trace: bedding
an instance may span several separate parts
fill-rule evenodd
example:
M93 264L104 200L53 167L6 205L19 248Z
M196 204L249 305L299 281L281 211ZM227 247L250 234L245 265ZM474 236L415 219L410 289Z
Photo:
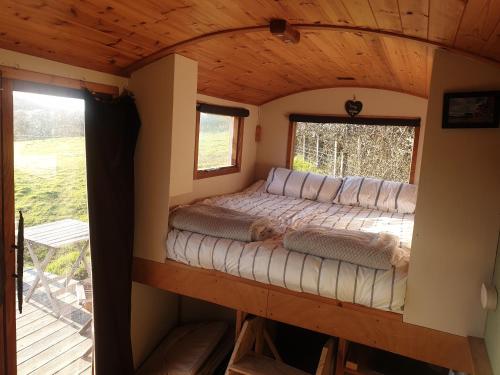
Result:
M267 184L265 189L266 193L313 200L321 202L332 202L335 198L341 187L342 183L342 178L321 175L312 173L297 171L293 171L289 169L281 168L272 168L268 175Z
M363 207L377 209L382 211L404 213L415 213L416 197L417 190L416 185L378 179L361 177L346 177L340 190L335 199L335 203L347 205L355 205Z
M174 229L168 234L167 245L167 258L189 265L206 269L212 269L259 282L286 288L295 291L308 293L399 313L403 312L408 265L384 270L375 269L337 260L328 259L285 249L281 240L272 239L255 242L245 242L225 239Z
M262 241L247 242L223 238L187 230L172 229L167 236L167 258L197 267L212 269L265 283L385 310L403 312L408 265L413 229L416 185L364 178L351 178L337 179L301 172L291 172L283 168L272 168L266 181L259 181L241 192L204 199L202 204L226 208L247 214L277 220L288 231L310 226L370 233L387 233L399 239L398 247L404 251L403 256L388 269L374 264L369 267L358 259L336 259L285 249L282 235ZM353 201L354 196L357 203L342 204Z
M263 240L277 235L279 231L279 223L268 218L264 217L250 215L245 213L222 207L204 204L197 204L189 206L181 206L172 211L169 218L169 222L170 226L178 229L225 238L249 242Z
M370 233L366 232L341 229L333 229L316 226L306 226L295 230L290 230L284 235L283 244L286 249L308 254L319 256L323 258L339 260L345 261L367 267L386 270L408 261L409 252L399 247L399 240L396 236L386 233Z
M386 232L400 238L400 246L407 249L411 248L414 214L381 211L374 208L319 202L303 199L265 193L266 181L259 181L242 192L210 198L203 201L203 203L224 207L256 216L263 216L278 219L285 225L292 228L302 227L306 225L323 226L328 228L358 230L373 233Z

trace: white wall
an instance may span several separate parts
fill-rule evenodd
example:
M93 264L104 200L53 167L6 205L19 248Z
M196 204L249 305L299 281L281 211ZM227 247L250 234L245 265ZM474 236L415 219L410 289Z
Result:
M170 167L170 196L175 196L192 192L193 188L193 176L192 167L194 164L194 147L196 115L196 106L197 86L198 66L197 62L179 55L173 55L175 60L174 76L172 96L173 101L172 106L173 110L172 117L172 137Z
M497 307L496 311L492 311L488 313L485 338L491 364L495 375L500 375L500 308ZM500 289L500 240L499 242L497 252L495 271L491 284L496 286L497 290Z
M141 128L138 139L135 156L135 232L134 255L140 257L160 262L165 260L165 241L168 228L169 199L173 189L178 191L192 191L192 173L185 174L182 163L193 165L193 154L188 155L177 146L194 141L197 67L196 62L177 55L170 55L134 72L130 80L130 86L135 95L137 105L141 119ZM178 296L134 283L132 297L132 337L135 366L139 365L167 332L178 322Z
M442 129L443 93L449 91L468 91L500 88L500 70L498 66L483 63L440 49L435 54L432 74L418 195L404 319L408 322L461 335L483 336L486 316L479 303L480 283L490 280L493 270L500 223L500 129Z
M355 95L357 100L363 101L363 109L360 115L371 116L390 116L421 117L421 135L424 133L427 107L427 100L411 95L391 91L365 88L331 88L327 89L312 90L290 95L264 104L261 108L262 141L258 146L256 172L257 178L266 178L270 168L274 166L286 166L286 159L287 141L289 125L288 114L293 113L341 115L345 115L344 103ZM420 152L417 158L416 180L417 182L420 163ZM423 141L423 137L421 136L419 145L420 151Z

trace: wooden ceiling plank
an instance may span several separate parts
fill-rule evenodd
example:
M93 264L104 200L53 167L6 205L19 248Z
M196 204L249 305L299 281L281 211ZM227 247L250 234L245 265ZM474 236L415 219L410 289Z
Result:
M149 50L154 50L164 47L166 43L158 43L158 37L143 36L140 32L126 27L120 18L107 19L103 17L99 8L87 6L88 2L77 2L70 0L44 0L45 6L40 7L38 2L23 1L23 4L28 4L38 12L51 14L86 30L93 29L102 33L109 35L114 38L125 40L132 45Z
M26 24L31 23L28 28L32 28L34 23L40 29L50 30L52 33L65 35L75 39L82 40L91 43L96 43L119 53L121 53L133 59L141 58L153 52L153 49L146 49L130 43L126 40L112 36L97 29L83 26L80 24L75 24L72 19L64 20L58 16L54 16L54 12L40 12L35 10L20 3L5 7L5 16L17 19L19 27L26 28Z
M368 0L341 0L347 10L354 24L360 27L364 27L377 30L378 26L372 11Z
M355 25L355 24L350 14L342 1L319 0L309 3L316 5L318 16L314 17L317 19L312 23L325 23L341 25ZM305 20L309 19L310 20L315 18L310 18L310 15L306 15Z
M398 0L401 17L403 32L406 35L410 35L424 39L427 38L429 19L429 2L425 0Z
M426 83L425 96L428 97L430 90L430 86L432 75L433 60L435 49L430 47L427 47L427 51L426 70Z
M9 26L6 21L7 17L0 12L0 34L9 35L13 38L22 41L28 40L33 44L47 48L57 53L69 53L75 57L79 56L84 60L90 60L94 59L103 61L121 68L128 65L134 60L135 56L126 56L115 49L100 44L92 43L87 40L76 38L57 30L37 25L30 25L29 29L25 27L21 28Z
M382 30L392 31L398 33L403 33L403 29L401 19L398 2L397 0L369 0L370 5L374 15L379 28Z
M373 77L375 82L385 82L386 88L389 82L394 81L393 66L387 55L387 52L383 43L383 37L374 35L363 35L362 39L366 46L368 53L367 57L370 59L365 64L370 68L367 70ZM391 84L390 88L400 89L402 88L395 84ZM370 61L375 61L373 60L381 62L380 63L371 65Z
M461 23L456 37L455 46L459 48L477 53L481 53L484 46L488 43L500 21L500 0L469 0L465 8Z
M449 46L453 46L463 12L465 8L465 0L430 0L429 17L429 34L428 36L429 40L434 41Z
M485 45L482 47L481 54L488 57L492 58L498 61L500 60L500 23L496 26L495 30Z
M408 92L407 87L398 84L391 80L391 71L387 69L385 60L379 59L374 51L368 50L365 41L366 36L349 33L336 33L333 39L328 31L308 32L302 39L301 43L292 46L284 44L270 37L267 31L256 33L234 36L222 43L217 40L208 40L192 46L186 46L177 52L199 61L199 92L233 100L239 95L245 95L245 101L260 104L281 96L308 89L336 86L366 86ZM346 73L358 77L355 82L349 81L337 81L335 77ZM242 68L237 61L221 59L220 56L233 56L237 55L246 65ZM400 40L394 39L392 43L397 44ZM264 92L258 89L265 88ZM358 56L359 51L364 52ZM376 38L372 34L371 39ZM423 80L425 86L425 76Z
M110 65L107 63L101 63L94 60L90 61L79 56L74 56L69 52L59 53L55 50L48 48L39 46L23 40L22 42L17 38L12 38L8 35L0 35L0 48L14 51L47 59L58 62L89 69L121 76L123 75L123 70L118 67Z
M465 8L466 0L306 0L302 1L266 0L138 0L131 2L120 0L3 0L7 10L0 18L0 44L10 49L93 69L116 73L123 65L133 70L175 51L199 61L199 91L246 102L261 103L283 95L307 89L335 86L369 86L427 95L433 46L441 45L460 52L480 53L488 58L500 60L499 0L469 0ZM302 32L302 41L296 46L288 46L270 37L268 31L269 19L278 17L286 19ZM354 76L356 81L337 81L337 76Z

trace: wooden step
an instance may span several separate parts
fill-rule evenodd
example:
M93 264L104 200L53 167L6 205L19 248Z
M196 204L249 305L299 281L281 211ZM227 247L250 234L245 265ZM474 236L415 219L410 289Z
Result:
M306 372L300 370L287 365L282 362L277 361L265 356L256 354L252 352L246 354L239 360L228 368L229 373L235 373L245 375L311 375Z

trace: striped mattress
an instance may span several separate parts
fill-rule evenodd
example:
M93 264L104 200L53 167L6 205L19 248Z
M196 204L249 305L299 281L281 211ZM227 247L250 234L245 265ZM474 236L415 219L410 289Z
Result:
M379 270L336 260L326 259L285 249L280 238L256 242L243 242L213 237L191 232L172 229L167 238L167 258L200 268L212 269L264 283L282 287L295 291L309 293L384 310L403 313L408 265L406 264L386 270ZM203 203L216 205L251 214L276 218L289 227L294 228L309 224L341 229L349 229L370 232L387 232L400 237L400 246L409 249L411 245L414 215L409 213L389 212L359 206L317 201L268 193L266 181L260 181L240 193L225 195L204 200Z

